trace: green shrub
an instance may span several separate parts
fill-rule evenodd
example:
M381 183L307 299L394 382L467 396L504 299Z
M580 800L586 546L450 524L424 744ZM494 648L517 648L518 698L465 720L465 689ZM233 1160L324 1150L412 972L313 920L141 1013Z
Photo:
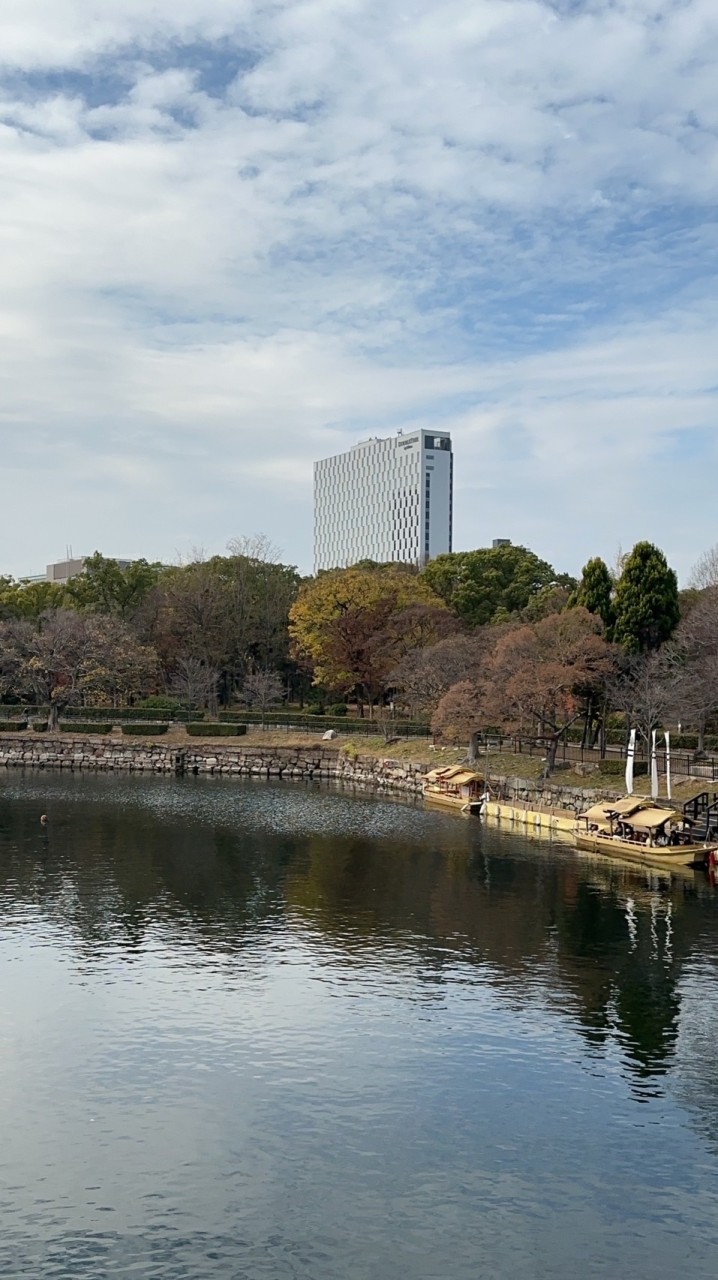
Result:
M109 722L90 721L86 722L80 721L74 721L70 723L60 722L59 727L61 732L92 734L105 734L110 733L112 726Z
M603 776L614 777L621 777L625 776L626 764L625 760L606 759L599 762L598 769L599 774ZM648 766L646 762L634 762L634 777L646 776L648 771Z
M693 751L698 750L698 735L689 733L676 734L671 734L671 746L673 749ZM704 750L709 751L715 751L718 747L718 736L707 734L704 737ZM664 745L659 742L659 746Z
M147 697L136 704L137 708L147 710L159 709L173 712L181 709L181 703L179 699L167 695L156 694Z
M0 721L0 732L17 732L27 728L27 720L9 721Z
M328 713L331 716L343 718L347 716L348 712L348 707L346 703L337 703L329 706Z
M125 723L120 725L123 735L152 736L166 733L169 728L169 723Z
M62 713L63 720L78 719L86 721L99 719L106 720L114 714L113 709L106 706L99 707L77 706L68 706L63 708Z
M36 732L43 732L47 731L47 721L35 721L33 724L33 730Z
M238 723L214 722L189 722L186 726L187 733L192 736L227 737L244 735L247 731L247 725Z

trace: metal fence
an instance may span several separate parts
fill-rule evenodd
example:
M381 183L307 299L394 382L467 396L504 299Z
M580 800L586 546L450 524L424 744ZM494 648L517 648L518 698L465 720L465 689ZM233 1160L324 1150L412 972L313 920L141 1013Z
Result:
M563 740L559 742L556 760L565 763L600 763L607 760L622 762L626 759L626 744L607 744L602 750L598 747L587 747ZM673 750L670 759L672 775L688 775L712 781L718 780L718 758L710 754L696 760L696 753L683 750ZM546 757L548 745L545 739L513 737L484 738L482 744L485 748L488 742L489 750L498 750L513 754ZM666 753L664 748L659 748L656 758L659 776L666 776ZM650 768L650 756L643 750L636 750L635 762Z

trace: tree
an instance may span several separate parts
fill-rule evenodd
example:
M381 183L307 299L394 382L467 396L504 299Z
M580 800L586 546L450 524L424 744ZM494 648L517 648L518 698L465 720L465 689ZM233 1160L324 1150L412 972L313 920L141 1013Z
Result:
M683 622L700 601L703 593L700 589L689 587L680 590L678 597L681 623Z
M210 704L215 710L217 697L218 671L202 659L195 656L188 655L179 657L171 683L172 690L188 707L204 709Z
M438 556L426 565L421 577L431 588L467 625L476 626L507 619L527 606L531 598L547 587L574 585L573 580L563 575L557 575L551 565L526 548L519 546L501 546Z
M299 589L300 577L295 567L280 563L279 554L262 535L252 539L236 539L229 543L231 555L218 561L229 595L232 632L234 637L233 660L238 677L250 669L281 670L287 667L289 656L288 615Z
M314 682L348 694L356 692L361 703L368 702L370 710L385 688L394 662L394 652L384 641L393 616L418 605L441 611L441 602L421 577L404 573L392 564L375 569L350 569L325 572L303 584L289 614L290 634L295 655L312 663Z
M49 613L62 607L65 601L65 588L54 582L42 581L26 583L16 582L9 578L0 579L0 618L17 618L38 619L44 614Z
M628 727L635 727L647 746L650 742L652 731L661 728L675 706L679 689L680 671L674 650L665 648L660 651L650 651L624 655L619 669L609 681L608 690L609 703L613 709L625 713Z
M477 683L470 681L462 681L452 686L441 699L431 721L432 732L439 737L455 743L468 743L468 757L471 762L475 762L478 756L479 737L482 725L485 721L485 714L481 688Z
M614 652L603 636L601 621L582 608L575 608L546 618L536 624L512 629L499 640L485 667L483 704L485 712L490 718L510 729L520 729L529 725L547 742L546 777L553 770L559 739L571 725L584 714L586 702L599 694L615 665Z
M486 627L467 633L462 632L448 637L424 648L413 649L404 656L390 675L391 682L412 715L432 715L442 698L456 684L478 680L482 666L501 633L497 628Z
M559 613L568 607L573 593L568 587L555 584L550 586L543 588L530 599L526 607L520 611L518 618L523 622L536 622L552 614Z
M159 652L171 682L181 659L193 658L209 669L222 669L227 660L231 642L226 595L220 577L209 562L196 561L186 565L172 568L163 577L147 603L150 611L149 632Z
M718 544L716 544L703 554L696 563L691 572L689 586L698 590L709 588L718 587Z
M86 622L72 611L63 610L43 620L40 628L25 620L5 627L4 641L14 651L16 658L16 684L13 692L25 701L36 700L49 707L49 727L56 727L61 710L79 700L81 695L81 673L87 654L88 638Z
M622 573L616 587L614 606L616 612L612 638L630 652L643 652L656 649L673 634L678 624L680 615L676 574L668 565L664 554L650 542L638 542L625 560Z
M614 582L608 567L601 557L594 557L587 562L582 571L582 576L570 600L571 607L582 607L601 618L607 635L610 635L614 620L613 596Z
M131 618L165 571L160 563L149 564L145 559L138 559L123 568L116 559L103 557L98 551L85 559L82 573L71 579L66 588L67 601L78 608L117 616L124 619Z
M703 751L705 730L708 719L718 711L718 586L701 591L699 600L681 622L675 637L677 668L676 709L681 721L695 726L698 732L698 750Z
M276 671L254 670L246 677L243 685L241 698L244 704L250 708L259 710L262 715L262 723L267 712L280 705L284 697L284 688L282 678Z
M141 644L132 629L118 618L95 616L86 619L86 642L84 658L79 672L78 687L83 699L108 701L114 706L121 705L143 696L155 688L159 673L158 655L151 646Z
M377 641L383 648L388 665L399 663L409 654L415 655L447 638L455 635L462 630L460 622L441 604L424 604L416 603L389 615L385 626L378 636Z
M288 610L298 591L299 577L295 568L261 558L271 550L263 539L231 544L236 553L204 560L199 555L193 561L166 572L143 608L142 625L156 644L170 679L180 657L192 657L218 671L223 700L228 700L234 688L253 668L287 670L289 659Z
M157 660L153 649L139 644L133 633L118 620L83 615L71 610L60 610L33 623L23 620L5 623L0 628L0 669L11 674L7 691L24 700L36 700L49 707L49 726L56 727L61 712L67 707L88 697L113 702L143 693L156 676Z

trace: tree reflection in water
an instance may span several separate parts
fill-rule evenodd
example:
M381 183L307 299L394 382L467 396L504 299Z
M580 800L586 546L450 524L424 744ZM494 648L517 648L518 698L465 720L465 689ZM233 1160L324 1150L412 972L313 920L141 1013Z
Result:
M561 846L554 849L449 816L426 814L415 806L281 785L126 779L34 778L5 785L0 811L2 899L40 911L64 937L83 966L103 964L108 945L130 960L154 937L229 963L261 934L291 927L309 945L331 949L334 964L360 967L381 961L420 978L427 999L434 999L457 969L489 984L509 1002L546 1001L572 1018L594 1053L618 1047L625 1072L641 1091L657 1086L673 1060L681 1019L680 980L685 965L703 957L716 906L711 890L700 878L657 882L648 875L590 861ZM49 833L39 832L39 798L52 811Z

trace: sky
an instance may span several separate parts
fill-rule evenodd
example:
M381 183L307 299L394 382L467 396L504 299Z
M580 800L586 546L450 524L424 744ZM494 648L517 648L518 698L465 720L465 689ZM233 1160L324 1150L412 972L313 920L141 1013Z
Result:
M312 462L367 437L429 425L452 431L455 455L455 549L472 548L506 536L573 573L595 553L613 563L640 538L658 542L684 581L701 553L718 541L718 407L718 6L714 0L219 0L3 0L0 16L0 421L2 440L0 573L35 574L67 551L175 561L223 551L229 539L263 531L288 561L309 572L312 560Z

